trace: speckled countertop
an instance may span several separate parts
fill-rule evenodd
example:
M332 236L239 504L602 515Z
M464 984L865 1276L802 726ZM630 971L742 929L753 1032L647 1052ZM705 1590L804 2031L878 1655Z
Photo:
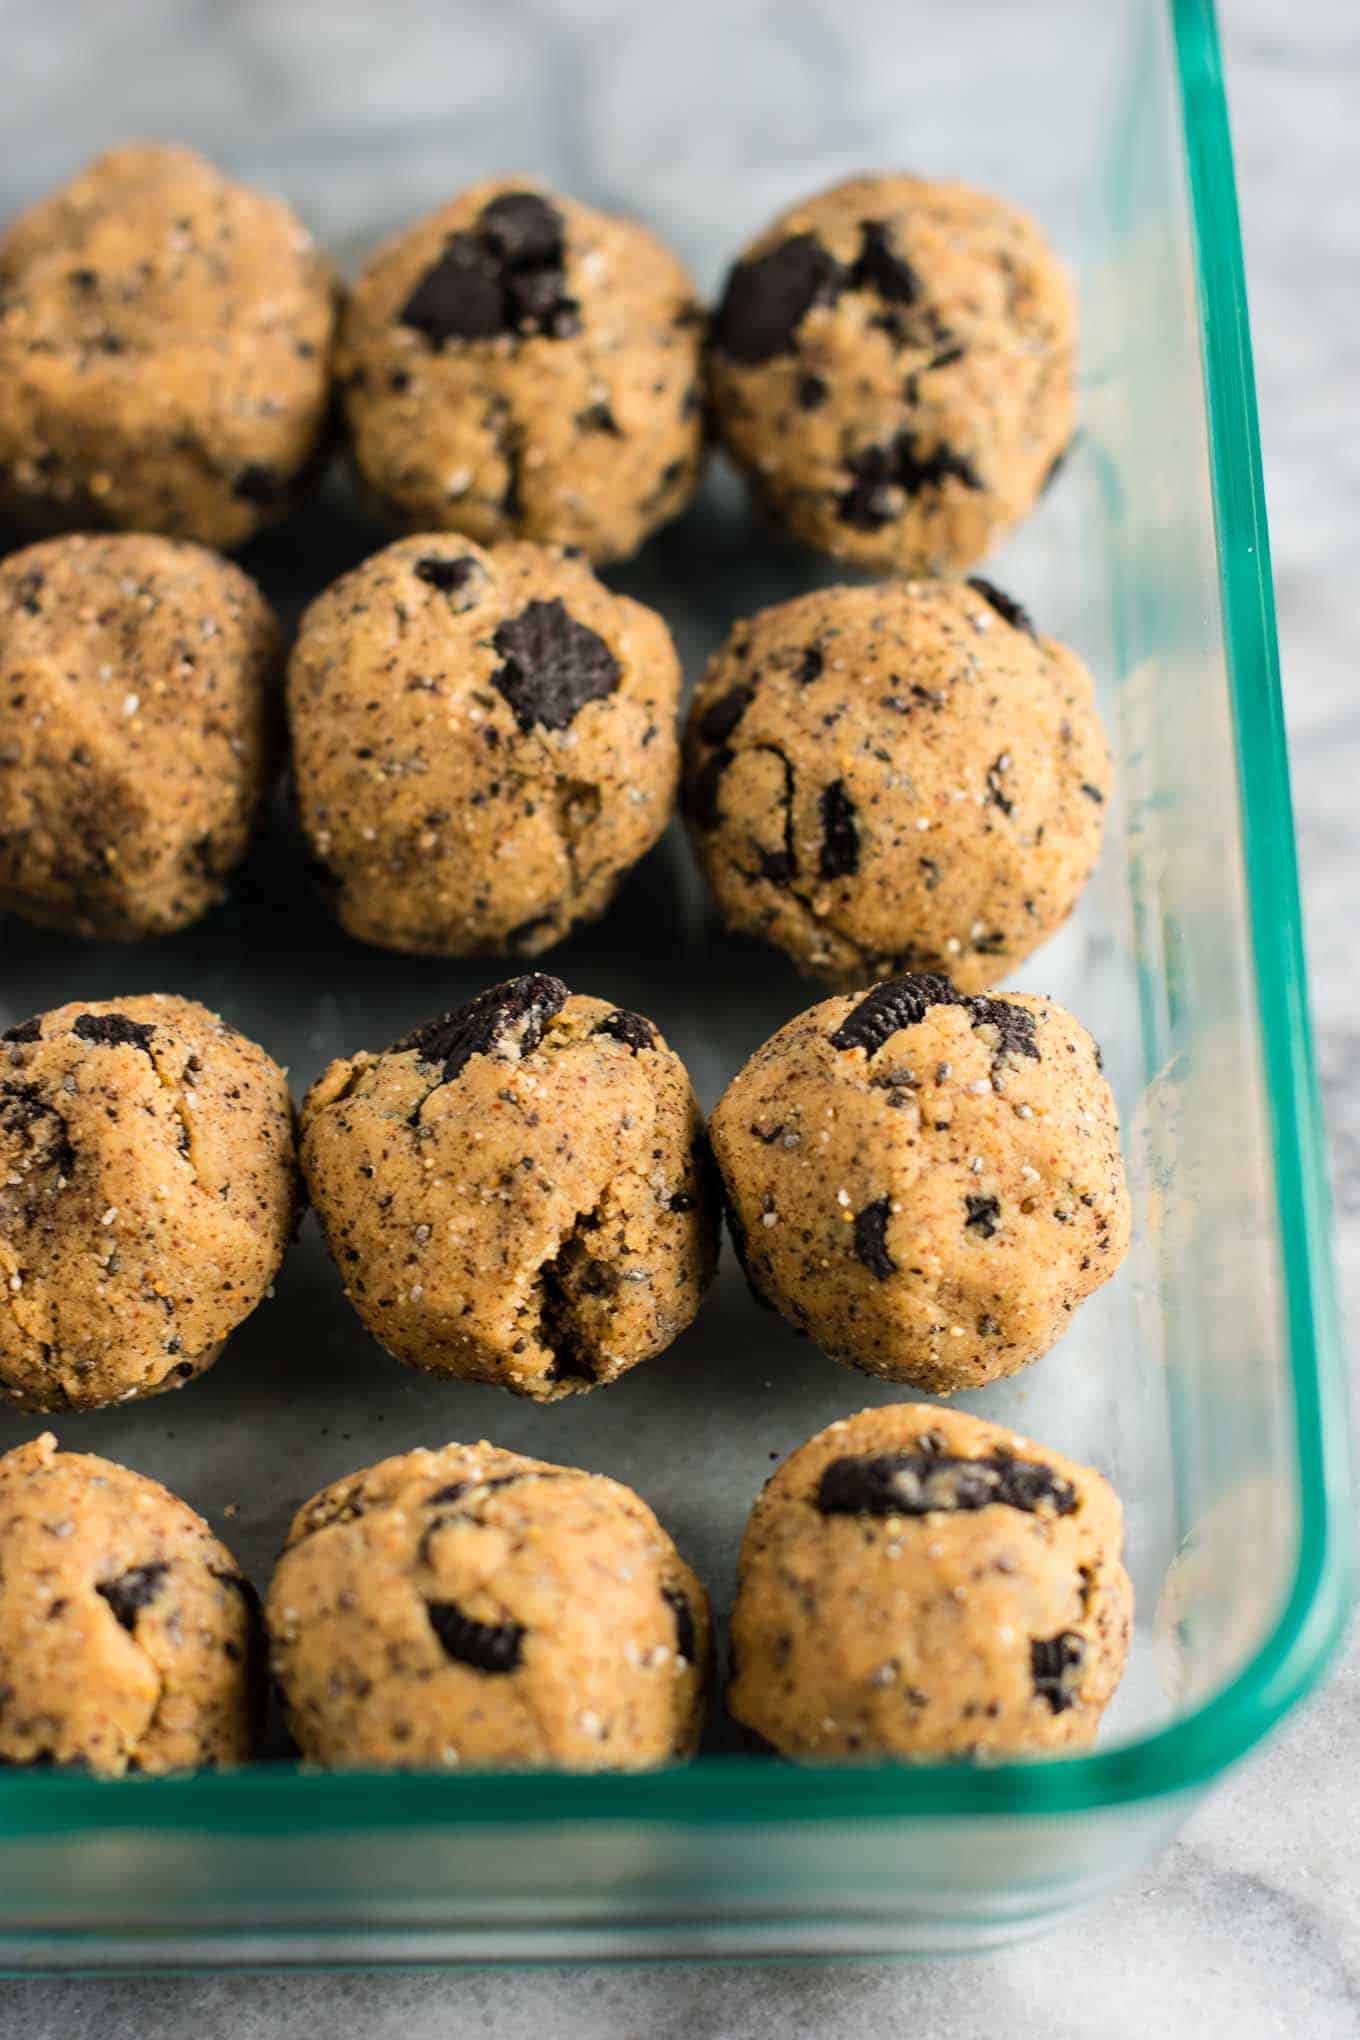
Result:
M979 1959L921 1967L873 1963L448 1973L8 1982L0 1985L0 2032L44 2040L130 2040L184 2033L201 2040L288 2040L322 2031L404 2040L477 2032L560 2040L583 2036L775 2036L785 2040L906 2032L915 2040L1049 2040L1238 2039L1337 2040L1360 2033L1360 1644L1354 1643L1325 1692L1289 1723L1281 1738L1222 1787L1156 1867L1100 1910L1038 1942ZM1360 445L1354 429L1360 338L1354 315L1360 256L1354 201L1360 178L1360 17L1348 0L1223 0L1223 21L1244 216L1320 1062L1332 1128L1339 1255L1352 1324L1360 1320L1360 1035L1354 990L1360 897L1360 717L1352 588L1360 519ZM80 73L81 17L103 12L96 0L47 5L0 3L0 61L32 105L51 101L54 120L67 124L96 83ZM359 33L364 7L291 0L297 35ZM205 66L255 10L244 1L199 7ZM400 107L397 65L372 81L389 114ZM394 37L423 0L403 0L383 13ZM100 76L104 108L117 99L116 81ZM492 27L495 7L458 11ZM1046 0L1024 0L1039 25ZM147 24L165 9L139 3ZM209 88L186 80L189 102Z

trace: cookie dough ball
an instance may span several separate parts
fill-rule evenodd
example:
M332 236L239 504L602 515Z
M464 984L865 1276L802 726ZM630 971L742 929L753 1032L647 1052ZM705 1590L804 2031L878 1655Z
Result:
M1127 1249L1130 1222L1115 1107L1091 1036L1057 1004L1040 996L964 997L940 977L910 976L876 986L864 999L838 998L816 1005L777 1031L732 1080L711 1118L712 1145L727 1188L732 1231L754 1290L835 1358L872 1375L942 1395L979 1386L1022 1369L1058 1340L1076 1306L1114 1273Z
M294 1227L297 1197L291 1110L284 1074L260 1048L192 1000L154 994L59 1008L0 1034L0 1392L22 1408L52 1411L100 1407L175 1388L213 1365L228 1334L252 1312L271 1285Z
M1037 634L1024 611L988 583L976 581L831 588L772 608L737 626L712 663L692 705L686 745L686 812L695 849L727 926L782 947L802 970L835 985L863 985L903 969L945 971L963 991L977 991L1006 975L1067 918L1097 860L1112 771L1087 669L1067 647Z
M516 537L575 546L596 562L624 558L686 505L696 485L702 448L700 353L703 322L690 277L674 255L644 228L515 179L478 184L382 246L359 278L344 318L337 363L359 472L390 515L408 530L458 530L484 543Z
M399 1360L437 1374L498 1385L543 1402L607 1383L668 1347L692 1321L715 1271L717 1219L708 1185L702 1121L684 1066L647 1019L594 998L574 995L555 977L534 973L496 985L456 1011L429 1021L379 1055L364 1053L331 1064L306 1096L301 1113L301 1156L310 1194L350 1300L373 1335Z
M749 1519L739 1559L728 1705L736 1718L789 1757L817 1761L840 1758L994 1759L1089 1746L1123 1670L1131 1625L1132 1587L1121 1563L1122 1513L1115 1494L1100 1475L1001 1427L930 1406L890 1406L834 1423L792 1454L768 1481Z
M46 1434L0 1457L0 1673L0 1762L10 1765L73 1765L104 1776L171 1771L246 1761L255 1751L263 1693L261 1628L255 1591L201 1517L153 1480L103 1458L58 1450L56 1438Z
M675 726L681 672L666 625L653 611L604 588L582 562L526 543L484 551L464 540L437 535L398 542L341 579L308 609L289 665L288 696L296 787L304 830L333 887L334 909L349 934L389 948L439 954L538 953L608 906L621 876L658 840L672 812L679 773Z
M196 545L143 535L72 536L33 546L0 562L0 908L73 933L123 941L172 932L194 921L219 900L245 852L272 775L279 634L273 612L251 580L237 567Z
M977 560L1033 505L1074 432L1075 306L1068 276L1032 220L994 198L958 185L882 174L853 179L790 210L748 247L731 272L713 324L709 382L715 420L724 442L777 516L803 541L871 568L913 574L946 572Z
M647 1505L619 1482L482 1444L408 1452L327 1487L297 1514L267 1598L272 1664L303 1757L332 1766L644 1769L690 1754L698 1740L709 1661L709 1618L706 1594Z
M322 442L327 416L337 289L331 270L294 214L278 201L228 180L195 152L178 146L134 145L111 151L14 222L0 241L0 509L39 530L101 526L162 532L230 549L282 514Z

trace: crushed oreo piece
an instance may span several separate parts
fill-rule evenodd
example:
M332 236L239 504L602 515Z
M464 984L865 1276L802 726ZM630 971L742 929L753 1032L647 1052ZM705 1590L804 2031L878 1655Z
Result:
M974 995L960 1002L967 1008L973 1029L989 1026L995 1029L999 1037L994 1053L997 1059L1007 1056L1023 1055L1034 1060L1041 1059L1035 1031L1035 1016L1027 1009L1014 1004L1005 998L985 995Z
M134 1631L139 1613L154 1600L161 1590L162 1581L169 1569L166 1562L152 1562L143 1566L132 1568L113 1580L96 1584L96 1592L106 1601L119 1624L130 1633Z
M921 1516L933 1513L973 1512L996 1504L1032 1514L1067 1515L1077 1508L1077 1496L1072 1484L1039 1462L1016 1459L1000 1452L977 1458L964 1458L920 1447L916 1450L837 1458L825 1467L818 1486L814 1503L822 1515Z
M45 574L40 569L29 569L20 576L15 587L14 598L16 605L30 615L41 614L41 604L38 598L46 580Z
M928 489L939 489L950 478L974 492L984 486L972 462L943 444L927 455L920 452L918 434L902 430L889 442L869 445L849 460L850 486L838 497L837 514L841 521L861 530L876 531L900 517L906 499L912 499Z
M1079 790L1088 798L1098 805L1104 805L1105 797L1099 788L1088 782L1081 782Z
M41 1030L42 1016L33 1016L13 1026L0 1035L0 1041L17 1044L26 1044L36 1042L41 1039Z
M91 1044L103 1046L129 1046L147 1053L155 1031L153 1024L136 1022L120 1014L98 1015L86 1012L78 1016L73 1024L72 1031L76 1038Z
M855 1215L853 1230L854 1252L861 1263L879 1280L886 1280L897 1270L897 1264L886 1246L886 1232L890 1211L890 1200L885 1196L872 1202Z
M819 374L806 372L798 378L795 394L800 410L811 411L820 408L830 395L829 385Z
M1033 1014L1003 998L958 993L947 978L937 974L921 973L901 976L874 987L848 1014L830 1038L833 1047L846 1050L862 1046L870 1058L899 1029L920 1024L929 1010L940 1005L959 1007L967 1013L974 1030L988 1025L996 1030L999 1038L993 1049L995 1061L1017 1053L1040 1060Z
M664 1584L661 1589L661 1597L671 1611L674 1620L677 1656L690 1665L697 1665L697 1637L693 1614L688 1599L680 1589Z
M1001 1208L998 1197L987 1195L968 1195L965 1199L966 1212L965 1227L977 1231L982 1238L991 1239L1000 1229L999 1223Z
M478 560L470 555L454 557L426 556L416 561L412 570L419 579L441 592L451 595L464 595L473 584L483 577L483 570ZM469 607L470 603L460 603L458 607Z
M452 234L437 262L420 278L398 315L398 322L416 329L437 348L452 340L473 340L505 335L569 338L580 330L580 306L565 289L565 224L559 211L534 192L504 193L481 211L475 231Z
M714 750L689 780L686 789L686 808L697 826L706 830L717 829L722 818L719 803L720 781L736 756L731 748L724 744Z
M440 1084L452 1082L475 1055L496 1053L517 1061L535 1052L550 1022L571 995L562 980L544 973L530 973L489 988L456 1010L430 1020L393 1044L387 1054L415 1051L423 1063L442 1065Z
M762 255L736 265L731 271L712 326L713 348L739 362L758 364L793 350L798 327L814 305L833 303L843 283L843 272L833 255L810 233L788 239Z
M457 1603L449 1601L428 1601L426 1607L429 1622L444 1652L450 1659L489 1674L509 1674L521 1664L525 1627L513 1621L495 1625L482 1623L469 1616Z
M1085 1639L1072 1632L1062 1632L1051 1638L1032 1638L1030 1648L1032 1681L1036 1696L1046 1701L1053 1713L1061 1713L1076 1704L1086 1652Z
M636 1054L656 1047L655 1031L644 1016L626 1009L617 1008L599 1022L593 1031L597 1035L606 1035L626 1045Z
M917 301L923 294L920 278L908 262L894 252L886 225L882 221L866 220L860 223L861 249L849 273L848 284L851 289L871 290L888 302L907 305Z
M983 600L1010 625L1037 641L1037 632L1027 611L990 581L980 576L968 576L966 585Z
M819 807L823 836L820 852L819 868L822 876L828 879L850 875L857 871L859 860L859 834L856 819L856 806L841 779L829 783L820 796Z
M624 436L611 409L606 402L595 402L577 414L576 422L582 430L596 432L617 438Z
M814 643L807 647L793 673L793 677L796 683L802 686L810 685L820 677L824 669L825 661L824 653L820 645Z
M696 732L703 742L716 745L725 743L742 718L754 697L754 690L750 685L741 684L729 689L713 701L698 720Z
M622 668L601 636L572 617L559 599L531 601L522 612L498 625L493 642L504 663L492 674L492 682L513 710L520 729L526 732L536 727L558 730L567 728L587 703L605 698L616 690L622 677Z
M59 1176L68 1178L75 1173L76 1159L66 1120L58 1110L44 1099L36 1086L26 1083L0 1082L0 1131L14 1136L23 1135L34 1150L40 1149L45 1134L45 1151L39 1158Z
M931 974L915 974L887 981L875 987L853 1008L830 1038L832 1046L843 1051L862 1046L870 1057L898 1030L919 1024L933 1006L960 1004L960 996L945 977Z

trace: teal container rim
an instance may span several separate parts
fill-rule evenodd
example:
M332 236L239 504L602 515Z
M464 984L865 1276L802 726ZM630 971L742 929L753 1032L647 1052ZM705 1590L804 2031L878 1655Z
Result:
M101 1782L78 1776L17 1773L0 1784L0 1831L16 1838L116 1829L303 1837L348 1831L601 1822L705 1825L1066 1815L1196 1790L1248 1751L1318 1682L1343 1628L1350 1597L1350 1515L1345 1372L1332 1262L1324 1137L1312 1048L1268 537L1238 208L1214 0L1169 0L1192 209L1222 616L1233 710L1260 1032L1269 1111L1299 1477L1300 1519L1295 1575L1272 1632L1233 1682L1192 1713L1138 1741L1077 1757L988 1767L788 1767L762 1759L723 1758L637 1775L316 1773L278 1765L186 1778Z

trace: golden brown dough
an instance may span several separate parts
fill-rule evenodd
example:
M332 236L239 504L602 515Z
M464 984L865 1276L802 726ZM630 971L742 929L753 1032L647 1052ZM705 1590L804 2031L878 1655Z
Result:
M128 941L184 928L219 900L246 850L273 773L279 633L273 611L240 568L194 544L142 535L71 535L29 547L0 562L0 908L81 935Z
M713 660L692 704L686 738L686 814L695 850L727 926L777 944L806 972L834 985L866 984L904 969L946 972L963 990L977 991L1007 975L1068 917L1098 857L1112 768L1087 669L1068 647L1036 633L1026 613L989 583L977 580L833 588L787 602L738 624Z
M1131 1624L1133 1591L1121 1561L1122 1517L1118 1499L1100 1475L999 1426L934 1406L874 1408L832 1425L794 1452L768 1481L749 1518L739 1560L728 1705L735 1717L787 1756L809 1761L875 1757L992 1759L1079 1749L1090 1743L1123 1671Z
M713 322L709 383L717 429L767 505L803 541L865 566L909 574L943 573L975 562L1032 506L1070 441L1074 419L1075 304L1066 273L1032 220L984 192L903 175L860 176L794 206L750 244L734 266Z
M246 1761L255 1752L263 1694L261 1632L257 1598L230 1553L191 1508L153 1480L103 1458L60 1450L49 1432L0 1457L0 1762L21 1765L72 1765L109 1777L133 1771L155 1773Z
M481 1444L408 1452L334 1484L307 1503L294 1521L266 1600L273 1669L284 1698L290 1728L304 1756L330 1766L643 1769L690 1754L699 1736L709 1663L709 1614L704 1590L642 1499L616 1481Z
M372 492L404 529L456 529L485 544L512 537L579 547L594 562L623 558L685 506L696 485L702 449L700 350L703 322L689 275L669 250L637 222L599 212L518 178L479 183L390 240L376 252L356 284L343 325L337 365L357 464Z
M712 1115L710 1136L727 1191L732 1229L754 1289L836 1359L881 1378L946 1395L1013 1374L1050 1348L1081 1301L1115 1273L1127 1248L1130 1221L1115 1109L1091 1036L1054 1001L1031 994L967 998L936 976L908 976L811 1007L771 1036L730 1083Z
M95 1408L178 1387L213 1364L226 1338L255 1308L272 1282L292 1233L298 1200L291 1108L284 1074L263 1050L202 1006L167 994L65 1005L0 1034L0 1392L21 1407L44 1410Z
M233 549L285 511L322 444L329 404L331 350L338 289L330 266L288 206L226 178L190 148L134 143L112 150L13 222L0 241L0 509L40 531L102 526L160 532Z
M684 1066L647 1019L594 998L573 995L557 978L534 973L493 987L456 1011L429 1021L379 1055L364 1053L330 1064L302 1102L301 1155L310 1193L350 1300L371 1331L396 1358L434 1373L496 1384L544 1402L608 1382L669 1346L695 1318L716 1260L716 1219L706 1181L702 1122Z
M483 550L464 539L437 534L394 543L334 584L306 611L288 670L288 701L295 779L304 830L334 889L334 911L351 935L394 949L443 954L537 954L607 907L622 876L662 834L673 809L679 766L675 725L681 671L666 625L654 611L606 589L582 562L528 543Z

